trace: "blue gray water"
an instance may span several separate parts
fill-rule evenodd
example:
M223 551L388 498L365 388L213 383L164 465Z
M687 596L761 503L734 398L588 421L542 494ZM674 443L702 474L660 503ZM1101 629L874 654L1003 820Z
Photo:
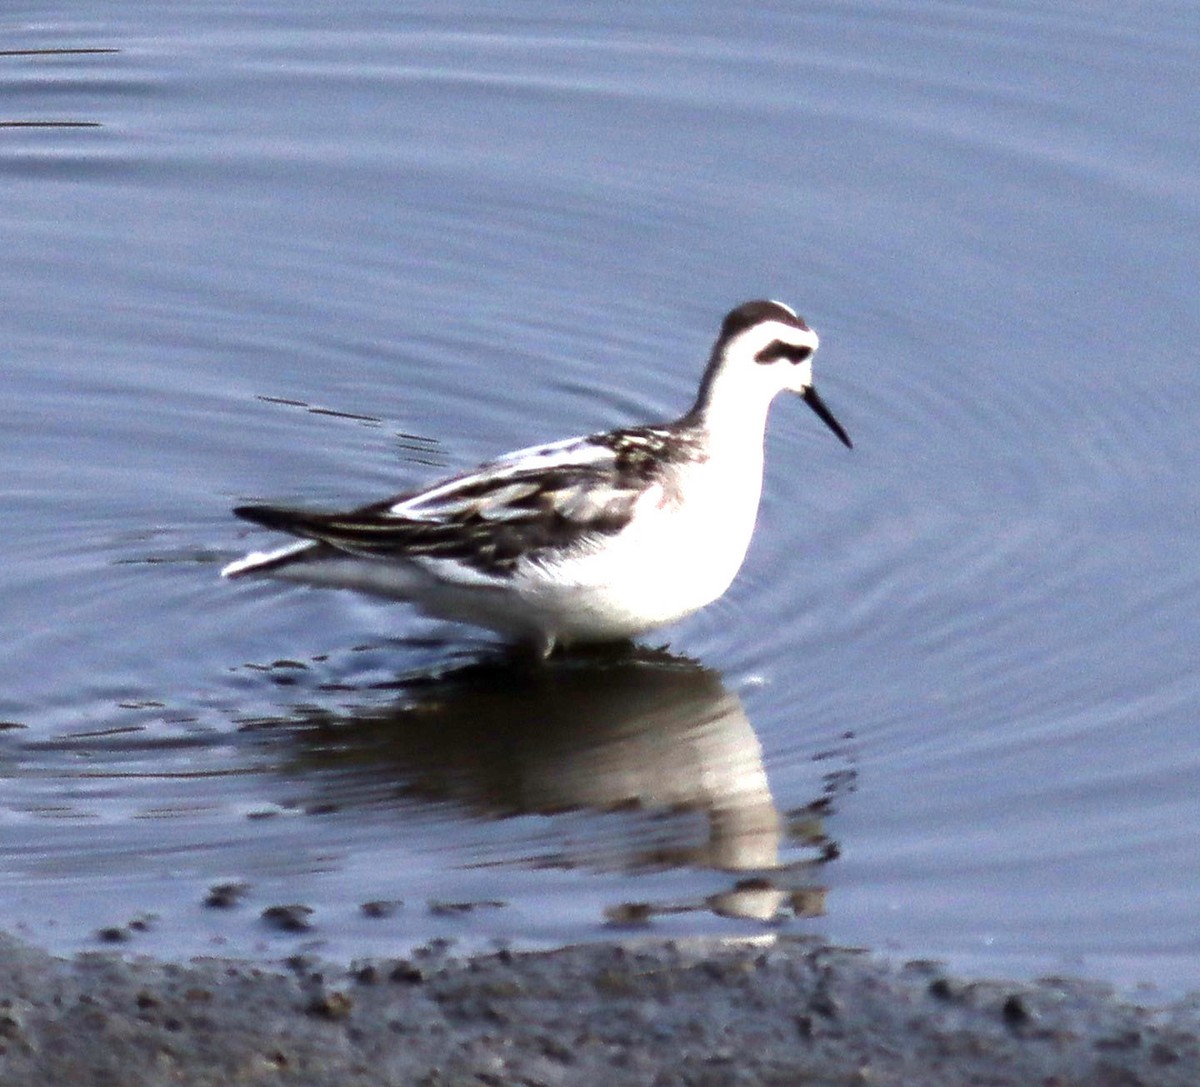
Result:
M0 488L6 513L0 547L0 923L58 951L95 946L97 929L117 926L138 952L279 955L303 944L340 956L399 951L432 937L542 944L634 932L814 934L980 972L1064 971L1179 988L1195 982L1199 955L1200 453L1196 237L1200 237L1200 12L1192 3L944 4L623 5L141 4L88 0L6 7L0 71ZM793 303L822 335L818 385L857 443L849 453L798 403L775 407L760 528L743 573L726 598L624 660L574 661L520 681L495 666L489 637L341 594L218 581L220 564L271 539L228 515L239 500L362 503L519 445L675 413L688 404L719 317L736 302L762 295ZM308 933L281 934L258 919L264 907L295 902L313 909ZM219 883L244 885L230 910L203 905ZM367 917L363 902L398 900L388 917Z

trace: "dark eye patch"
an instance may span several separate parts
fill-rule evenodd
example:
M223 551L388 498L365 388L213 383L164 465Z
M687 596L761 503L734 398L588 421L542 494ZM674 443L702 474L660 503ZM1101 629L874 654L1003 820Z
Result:
M795 364L806 360L814 353L809 345L798 345L775 340L757 353L755 357L757 362L765 364L772 363L781 359L786 359Z

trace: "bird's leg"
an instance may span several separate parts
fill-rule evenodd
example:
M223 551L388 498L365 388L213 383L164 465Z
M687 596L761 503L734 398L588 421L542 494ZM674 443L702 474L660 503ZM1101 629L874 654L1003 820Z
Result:
M533 630L509 646L511 656L525 666L539 667L545 663L556 648L557 640L553 634L540 630Z
M543 662L549 658L556 648L557 640L553 633L542 631L538 633L533 650Z

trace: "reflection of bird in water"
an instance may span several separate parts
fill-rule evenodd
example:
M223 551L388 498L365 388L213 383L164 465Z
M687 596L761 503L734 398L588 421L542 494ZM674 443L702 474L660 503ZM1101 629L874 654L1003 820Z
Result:
M295 734L305 743L297 762L308 770L336 769L337 773L317 777L325 804L454 803L474 814L489 817L583 811L610 813L599 827L600 842L587 846L588 831L572 824L572 845L521 857L521 863L570 867L641 869L693 866L755 876L708 905L720 912L773 916L788 890L779 888L780 846L787 829L770 792L760 745L739 698L725 688L716 672L665 654L640 650L617 658L567 658L547 668L517 673L499 663L485 663L404 685L405 700L383 711L366 711L351 717L312 716L308 728ZM817 830L806 843L832 851ZM819 817L809 815L807 827L819 826Z
M713 601L726 590L742 564L756 521L762 479L764 430L771 401L783 390L797 392L848 447L851 442L813 387L812 360L819 338L795 312L778 302L756 301L737 306L723 321L693 407L675 422L623 429L521 450L429 487L347 512L328 514L268 506L240 506L234 512L247 520L303 538L303 542L247 556L224 567L225 577L265 577L360 591L413 603L429 615L495 629L547 656L557 644L619 641L678 620Z

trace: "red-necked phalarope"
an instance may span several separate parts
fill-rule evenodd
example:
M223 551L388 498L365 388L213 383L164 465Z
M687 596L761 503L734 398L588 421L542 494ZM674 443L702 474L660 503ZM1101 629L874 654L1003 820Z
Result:
M304 538L299 543L242 558L223 568L223 577L259 576L360 591L409 602L431 616L483 626L529 644L545 656L558 644L622 640L682 618L716 599L727 589L743 562L755 525L761 489L765 424L770 403L781 390L797 392L847 447L851 440L812 386L812 360L819 338L793 310L776 301L751 301L732 309L722 324L692 408L675 422L627 428L519 450L433 485L344 513L321 513L259 505L236 507L238 517Z

